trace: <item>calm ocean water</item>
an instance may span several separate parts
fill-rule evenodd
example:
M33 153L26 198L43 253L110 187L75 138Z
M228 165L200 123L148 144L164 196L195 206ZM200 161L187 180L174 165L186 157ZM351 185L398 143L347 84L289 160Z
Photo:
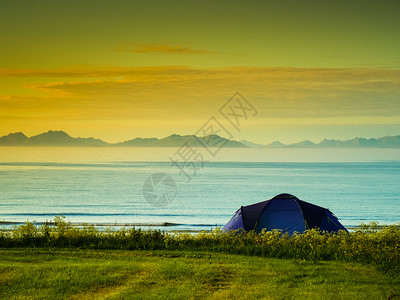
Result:
M224 225L239 207L268 199L280 193L290 193L301 199L330 209L345 226L353 226L365 222L376 221L382 224L400 223L400 149L373 149L365 150L343 149L339 150L327 149L223 149L217 158L207 157L209 161L193 175L189 183L168 160L177 149L158 149L62 148L0 148L0 221L22 222L28 220L41 222L52 219L57 215L65 215L68 221L94 223L177 223L182 225L161 228L166 230L207 229ZM175 180L177 187L176 197L166 207L156 207L145 201L142 192L143 184L148 176L158 172L167 173Z

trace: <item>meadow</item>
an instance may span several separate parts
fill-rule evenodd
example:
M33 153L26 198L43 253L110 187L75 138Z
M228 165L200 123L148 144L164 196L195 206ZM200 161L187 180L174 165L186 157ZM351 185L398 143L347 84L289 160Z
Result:
M278 231L257 233L253 232L223 232L217 229L210 232L188 233L178 233L128 228L99 230L89 225L74 227L60 216L52 223L38 226L30 222L0 232L0 299L14 299L31 295L31 299L52 299L56 298L75 299L189 299L223 299L237 295L244 299L264 298L269 299L305 298L312 299L400 299L400 229L397 225L381 226L373 223L361 226L349 233L343 231L336 234L320 232L315 229L291 237Z
M386 299L400 293L400 279L378 271L373 268L356 263L337 261L322 261L316 262L297 259L280 259L228 254L203 251L135 250L131 251L123 250L52 249L25 249L0 250L0 299L7 299Z

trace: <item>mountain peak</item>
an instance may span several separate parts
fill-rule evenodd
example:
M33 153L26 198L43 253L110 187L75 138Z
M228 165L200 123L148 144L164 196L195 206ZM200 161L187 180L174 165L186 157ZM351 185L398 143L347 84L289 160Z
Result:
M5 136L1 137L0 138L0 142L1 144L12 145L20 145L24 143L28 138L26 135L21 132L17 132L15 133L11 133Z
M65 136L69 136L66 132L62 131L58 131L48 130L50 131L40 134L43 135L54 135Z
M177 138L182 136L178 134L172 134L166 137L164 138Z
M73 143L74 139L75 138L73 138L63 131L57 131L49 130L48 132L33 136L29 138L28 143L32 145L53 145L55 146L60 145L58 146L65 145L69 145Z
M275 141L267 145L267 147L275 148L279 148L287 146L286 145L282 143L278 140Z
M316 144L309 140L306 140L296 143L288 145L287 147L305 148L314 147L316 146Z

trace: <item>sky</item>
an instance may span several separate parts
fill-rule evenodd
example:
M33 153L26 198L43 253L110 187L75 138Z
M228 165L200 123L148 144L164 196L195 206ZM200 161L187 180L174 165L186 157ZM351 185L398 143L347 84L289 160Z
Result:
M30 136L51 130L63 130L75 137L96 137L112 143L139 137L163 137L173 134L194 134L214 117L234 139L244 139L266 144L276 140L287 143L308 139L318 142L324 138L350 139L356 137L377 137L400 134L400 1L387 1L309 1L284 0L280 1L122 1L82 1L5 0L0 2L0 135L21 131ZM240 126L234 126L220 112L236 100L231 98L238 91L254 111L240 119Z

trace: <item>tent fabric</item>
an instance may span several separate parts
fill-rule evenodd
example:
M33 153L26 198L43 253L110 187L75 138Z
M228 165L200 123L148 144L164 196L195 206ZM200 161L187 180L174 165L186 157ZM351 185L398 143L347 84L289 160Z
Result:
M278 229L291 235L295 232L301 233L308 229L318 228L322 231L333 232L337 232L341 230L347 231L343 225L338 220L328 209L303 201L290 194L280 194L269 200L246 206L242 206L235 214L228 223L224 226L222 230L242 230L249 231L253 230L260 232L264 229L268 230Z
M256 228L255 226L256 231L260 231L265 228L268 230L278 228L285 232L292 232L296 231L298 232L302 232L306 230L304 219L302 212L297 202L289 198L283 198L278 201L270 201L260 216L257 223Z
M243 220L241 210L240 208L231 219L225 226L231 228L235 228L239 229L240 228L244 228Z

